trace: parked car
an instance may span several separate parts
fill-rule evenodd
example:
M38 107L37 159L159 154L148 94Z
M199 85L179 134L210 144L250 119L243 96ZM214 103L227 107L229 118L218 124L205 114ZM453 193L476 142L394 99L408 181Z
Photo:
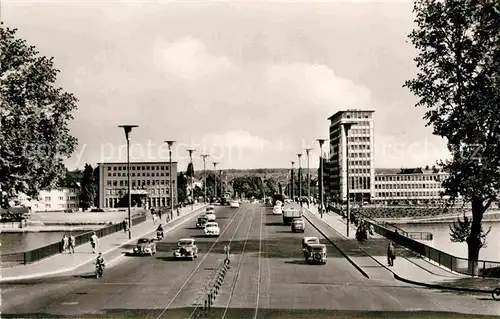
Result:
M137 241L137 243L133 250L134 255L147 254L151 256L156 253L156 244L154 240L155 239L141 238Z
M239 208L240 204L239 206L239 202L235 201L231 201L230 203L230 207L233 208Z
M294 232L302 232L302 234L305 230L305 223L303 219L301 218L296 218L295 220L294 218L291 224L291 231Z
M206 217L204 215L203 217L199 217L196 223L196 228L200 229L204 229L207 222L208 221Z
M305 261L309 263L310 264L323 264L323 265L327 263L327 250L325 245L323 244L308 244L303 250Z
M273 208L273 214L276 215L281 215L282 213L282 208L281 204L279 205L275 205Z
M204 230L206 236L219 236L220 234L220 229L218 223L214 222L207 222L207 223Z
M205 211L206 213L210 212L214 213L215 211L215 207L211 205L207 207L206 207Z
M191 260L193 260L198 257L198 248L196 244L196 242L194 238L184 238L178 240L177 247L173 248L173 255L175 259L183 258L187 258Z
M312 244L320 244L319 239L316 237L304 237L302 240L302 249L306 248L307 245Z

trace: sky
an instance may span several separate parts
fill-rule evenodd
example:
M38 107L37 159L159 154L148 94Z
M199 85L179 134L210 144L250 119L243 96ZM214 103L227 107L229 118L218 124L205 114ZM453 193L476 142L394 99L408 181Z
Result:
M183 171L189 161L188 148L195 149L193 159L196 170L203 167L201 154L208 154L207 169L216 161L220 169L285 168L307 147L312 147L309 167L317 167L319 153L318 138L328 138L329 117L337 111L355 108L375 111L375 166L382 168L414 167L431 165L448 156L444 140L435 136L422 118L425 110L415 107L416 98L402 84L417 73L413 60L416 52L406 38L414 26L411 1L221 1L44 1L2 0L0 16L9 27L18 28L18 35L37 47L41 54L54 57L55 66L61 70L57 84L80 99L70 129L79 142L77 150L66 162L69 169L82 168L83 164L127 160L124 132L116 126L123 124L140 125L131 133L131 161L168 161L168 150L164 140L174 140L173 157ZM303 155L301 167L307 165Z

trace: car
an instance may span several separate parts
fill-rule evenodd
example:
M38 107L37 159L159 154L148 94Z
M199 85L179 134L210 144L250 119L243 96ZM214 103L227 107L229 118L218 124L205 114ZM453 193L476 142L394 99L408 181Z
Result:
M156 244L154 240L155 239L141 238L137 241L136 245L133 249L133 251L134 255L147 254L151 256L156 253Z
M305 230L305 223L303 219L301 218L296 218L292 220L291 227L291 231L294 232L302 232L302 234Z
M204 217L208 220L206 221L215 221L216 219L216 215L212 212L206 212Z
M230 203L230 207L233 208L239 208L240 204L239 206L239 202L235 201L231 201Z
M196 223L196 228L200 229L204 229L206 224L208 221L206 217L204 215L203 217L199 217Z
M214 222L207 222L207 223L204 230L206 236L219 236L220 234L220 229L218 223Z
M303 250L305 261L310 264L323 264L323 265L327 263L327 250L325 245L323 244L308 244Z
M275 205L273 208L273 214L276 215L281 215L282 213L282 206L280 205Z
M320 244L318 237L304 237L302 240L302 249L306 248L307 245L312 244Z
M194 238L184 238L178 240L177 247L173 248L173 257L176 259L186 258L192 260L193 260L198 257L198 248L196 244L196 242Z

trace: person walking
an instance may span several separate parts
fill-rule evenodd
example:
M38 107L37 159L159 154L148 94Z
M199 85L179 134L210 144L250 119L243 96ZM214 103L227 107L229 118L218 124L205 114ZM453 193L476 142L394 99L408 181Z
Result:
M123 222L123 225L124 233L127 233L129 225L128 220L128 218L125 218Z
M95 232L93 232L93 234L90 239L90 241L92 249L92 253L94 253L95 255L96 250L96 246L98 242L98 238Z
M70 234L69 239L69 253L74 253L75 243L76 245L76 240L74 236L72 235L74 234Z
M387 254L388 264L391 267L395 266L394 265L394 261L396 258L395 254L395 250L394 246L392 242L389 242Z
M152 213L153 223L154 224L158 223L157 222L158 217L156 213Z
M65 233L62 239L62 253L66 253L68 249L69 242L68 238L66 234Z

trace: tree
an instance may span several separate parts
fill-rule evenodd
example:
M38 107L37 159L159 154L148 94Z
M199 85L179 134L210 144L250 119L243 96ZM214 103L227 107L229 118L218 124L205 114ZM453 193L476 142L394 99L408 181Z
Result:
M66 172L62 161L71 155L78 141L69 133L68 122L73 119L71 112L76 109L77 100L72 94L64 92L61 88L55 86L58 70L54 68L53 59L41 56L35 48L16 36L16 29L7 28L2 21L0 27L0 91L1 101L0 114L1 118L0 141L0 177L1 196L5 196L7 200L0 201L4 205L8 205L8 199L15 197L18 193L23 193L33 198L37 197L41 189L50 188L56 185L59 177Z
M94 181L97 186L97 190L96 195L94 201L94 205L95 207L99 207L99 203L100 199L99 192L100 179L100 175L99 166L97 166L96 168L95 166L93 173ZM128 196L127 198L127 203L128 201Z
M181 173L178 173L177 184L177 189L178 203L181 203L186 201L187 197L187 180L186 176L183 172L179 172Z
M472 222L464 213L463 219L460 219L460 217L457 217L457 221L454 222L449 226L450 230L450 237L452 242L465 242L470 235ZM486 247L486 237L491 230L491 226L486 233L481 227L480 239L481 237L481 242L480 247L482 248Z
M416 27L408 37L419 52L415 60L419 70L415 78L405 82L405 86L418 97L417 107L427 108L424 118L433 129L434 134L446 138L452 159L438 163L450 174L442 184L452 204L461 195L465 201L470 202L472 210L472 219L469 233L465 239L468 247L469 271L477 275L477 262L482 242L481 236L483 214L498 197L500 185L500 96L500 2L493 0L464 0L460 1L448 0L416 0L414 7Z
M97 194L98 187L95 181L94 174L94 170L90 164L85 164L85 166L80 184L80 193L79 197L80 201L80 206L85 210L93 206L95 201Z

